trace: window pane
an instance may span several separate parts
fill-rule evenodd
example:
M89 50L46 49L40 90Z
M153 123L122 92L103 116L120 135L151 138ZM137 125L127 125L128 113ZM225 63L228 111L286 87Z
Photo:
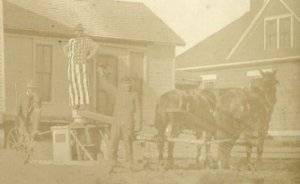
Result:
M43 64L44 60L43 51L43 45L37 45L36 48L36 71L38 72L42 72L43 70Z
M130 52L130 75L132 75L134 77L138 77L138 78L142 79L144 74L144 54L139 52Z
M280 19L280 24L279 28L280 34L280 47L290 47L291 45L291 18L289 17L285 18Z
M45 101L50 101L51 99L51 75L45 74L43 74L42 79L42 100Z
M52 65L52 54L53 50L51 45L38 44L37 46L36 44L36 79L38 83L38 93L43 101L51 101L51 85Z
M45 45L43 49L44 53L44 62L43 71L49 73L51 73L52 67L52 46L47 46Z
M277 21L276 19L274 20L270 20L266 21L266 48L268 49L272 49L277 48Z
M206 80L208 81L203 81L203 88L206 89L211 89L215 87L215 80Z
M42 74L38 73L36 74L36 78L38 89L37 87L37 92L40 97L42 97L42 86L43 82L42 78Z

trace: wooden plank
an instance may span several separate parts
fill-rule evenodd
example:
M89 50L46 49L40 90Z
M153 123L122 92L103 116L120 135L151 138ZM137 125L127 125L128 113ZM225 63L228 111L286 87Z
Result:
M100 163L97 161L61 161L45 160L31 160L30 163L33 164L50 165L58 165L62 166L66 165L69 166L92 166L97 165Z
M269 147L265 146L264 148L264 152L269 153L296 153L300 154L300 148L298 147ZM245 146L235 146L233 149L233 151L240 152L244 152L245 150ZM257 149L253 149L253 151L255 150Z
M110 116L109 116L102 114L89 111L78 111L78 114L83 117L89 119L93 120L98 121L97 123L101 122L103 125L103 123L112 124L113 120L114 119Z
M179 108L170 108L166 109L166 112L171 113L188 113L188 112L183 110Z

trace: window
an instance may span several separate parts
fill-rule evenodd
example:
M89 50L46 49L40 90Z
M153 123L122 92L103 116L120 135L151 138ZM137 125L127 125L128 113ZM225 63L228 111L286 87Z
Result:
M144 62L144 53L140 52L131 52L129 53L130 63L130 75L133 77L137 77L141 79L145 79L146 78L145 73L146 75L146 64Z
M283 15L285 16L280 16L268 18L265 19L265 49L271 49L286 48L291 47L293 46L292 41L292 16L290 15Z
M267 41L266 45L267 49L273 49L277 48L277 20L270 20L266 22L266 41Z
M51 45L41 44L37 44L36 47L36 78L38 86L38 87L37 91L40 96L42 100L42 101L49 102L51 101L51 97L52 85L51 87L52 79L52 70L53 54L52 56L53 49Z
M291 17L286 17L288 18L284 18L280 19L279 30L279 34L280 38L279 42L280 44L280 48L289 47L291 46Z
M216 84L217 76L216 74L210 74L208 75L203 75L201 76L202 80L202 88L205 89L210 89L214 88Z

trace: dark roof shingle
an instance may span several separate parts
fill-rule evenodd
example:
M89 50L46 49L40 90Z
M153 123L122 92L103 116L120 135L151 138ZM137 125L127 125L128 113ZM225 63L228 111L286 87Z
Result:
M36 1L28 0L5 0L4 2L4 19L6 27L11 28L17 28L26 30L49 31L43 29L50 26L51 23L57 23L59 26L56 31L67 34L71 34L70 29L79 23L83 24L88 35L103 38L120 39L138 41L143 41L158 42L179 45L184 45L184 41L170 28L162 21L148 8L144 4L140 3L124 2L104 0L90 1L66 0L40 0ZM10 11L5 11L6 7L10 7ZM49 21L42 21L41 18L47 19ZM14 23L15 19L21 19ZM15 11L11 9L16 8ZM25 14L28 16L21 16Z
M219 64L226 61L224 60L232 48L237 42L249 24L250 21L254 18L254 14L250 13L246 13L241 17L230 24L226 26L219 31L213 34L190 49L180 55L176 59L176 68L191 67L202 65L210 65Z

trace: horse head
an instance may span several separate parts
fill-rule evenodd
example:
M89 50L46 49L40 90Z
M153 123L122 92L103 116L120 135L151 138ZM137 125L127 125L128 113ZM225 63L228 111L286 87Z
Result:
M265 94L273 105L274 104L276 103L276 98L277 86L279 83L280 82L276 79L276 75L277 71L276 70L272 71L267 71L265 72L260 70L261 78L260 83L261 83L260 87L262 91L263 90Z

